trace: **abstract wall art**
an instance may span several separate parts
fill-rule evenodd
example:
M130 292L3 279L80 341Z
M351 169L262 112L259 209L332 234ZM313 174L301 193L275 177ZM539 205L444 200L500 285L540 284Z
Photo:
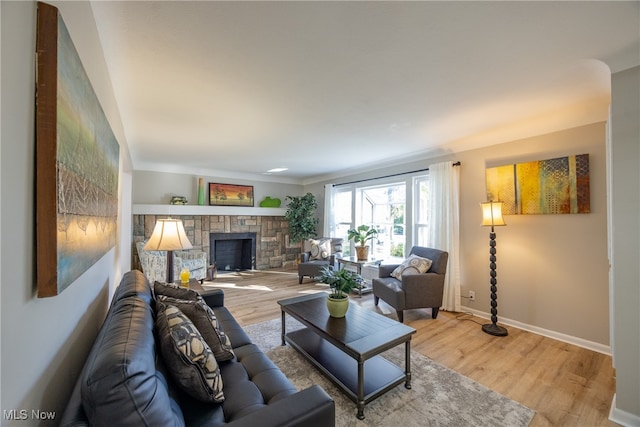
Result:
M530 162L505 165L486 169L486 176L487 196L488 200L504 202L503 209L503 214L559 214L590 213L590 205L589 154L584 154L570 156Z
M116 243L117 229L119 160L119 146L81 62L70 36L57 8L38 2L36 49L37 72L36 91L36 270L38 298L58 295L110 250Z

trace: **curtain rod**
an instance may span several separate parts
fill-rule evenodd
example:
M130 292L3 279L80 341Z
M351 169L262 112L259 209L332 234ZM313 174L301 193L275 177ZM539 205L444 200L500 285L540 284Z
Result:
M387 178L404 175L427 171L430 169L426 168L412 171L393 174L383 176L379 177L365 179L352 181L343 183L335 184L331 185L334 187L369 181L374 180ZM462 162L458 161L452 164L454 166L460 166Z

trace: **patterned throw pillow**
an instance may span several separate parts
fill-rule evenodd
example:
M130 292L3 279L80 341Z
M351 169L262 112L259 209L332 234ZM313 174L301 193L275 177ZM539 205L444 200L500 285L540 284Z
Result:
M326 259L330 255L331 251L331 239L320 239L322 240L309 239L309 243L311 248L310 251L310 260L319 260Z
M212 309L200 298L196 300L186 300L173 298L165 295L158 295L156 300L163 303L174 305L179 309L191 320L213 352L215 357L218 362L229 360L235 357L231 342L224 332L220 330L216 316Z
M414 255L410 255L405 261L392 271L391 276L397 278L395 279L401 280L403 275L416 274L420 274L424 273L428 271L432 264L432 260Z
M166 304L157 300L157 314L156 321L160 342L160 349L164 362L175 382L189 395L201 401L211 403L219 403L224 401L223 384L218 364L211 350L197 329L187 316L175 306Z

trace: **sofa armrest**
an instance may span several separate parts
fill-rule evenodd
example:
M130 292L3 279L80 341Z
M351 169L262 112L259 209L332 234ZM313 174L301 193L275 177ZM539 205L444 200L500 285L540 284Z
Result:
M390 277L391 273L396 268L400 265L398 264L381 264L378 269L378 277L382 278L386 277Z
M303 263L309 262L310 258L310 253L306 252L302 252L300 255L300 262Z
M277 401L257 411L253 412L226 425L230 427L236 426L251 427L270 427L290 426L309 427L307 426L331 427L335 426L335 403L325 390L318 385L312 385L311 387Z
M220 307L224 306L224 294L223 290L219 289L215 289L211 290L207 290L203 292L200 292L200 294L206 303L210 307Z

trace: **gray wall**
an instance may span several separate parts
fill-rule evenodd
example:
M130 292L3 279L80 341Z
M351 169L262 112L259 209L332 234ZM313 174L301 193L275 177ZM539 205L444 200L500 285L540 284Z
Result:
M57 297L36 299L34 211L35 146L34 135L34 100L36 3L32 1L11 2L3 0L0 4L1 24L1 136L0 167L2 200L0 208L1 219L0 288L2 350L0 354L1 364L0 410L32 410L55 411L59 418L84 360L107 310L110 297L123 272L129 269L131 232L131 164L98 39L90 6L88 2L49 2L59 7L102 106L120 143L119 240L116 246ZM26 420L19 425L35 425L37 420ZM11 424L3 419L2 425Z
M463 301L463 305L479 312L488 313L490 309L489 272L489 230L480 226L481 218L480 203L486 200L485 167L586 153L590 155L591 201L591 213L566 215L505 215L507 226L497 228L498 313L500 319L560 338L564 338L605 352L609 352L608 271L607 247L605 123L595 124L455 154L420 161L396 167L394 171L413 171L444 160L461 161L460 241L461 255L461 295L467 295L469 289L476 292L476 302ZM342 178L335 183L389 174L388 168L361 175ZM311 191L324 201L324 182L306 186L305 191Z
M274 198L280 198L282 202L282 208L286 206L286 195L294 196L301 195L302 185L269 181L257 175L254 179L244 179L175 173L169 173L150 171L135 171L133 178L133 200L135 204L168 204L172 196L183 196L187 197L189 204L193 205L197 204L197 194L198 180L201 176L204 180L205 192L205 205L208 205L208 186L209 182L218 183L224 183L254 186L254 206L258 207L261 201L267 196Z
M640 425L640 266L640 68L640 66L614 74L612 78L612 103L611 116L612 192L611 196L613 224L612 236L613 328L613 354L616 371L616 397L614 415L627 421L626 425Z

